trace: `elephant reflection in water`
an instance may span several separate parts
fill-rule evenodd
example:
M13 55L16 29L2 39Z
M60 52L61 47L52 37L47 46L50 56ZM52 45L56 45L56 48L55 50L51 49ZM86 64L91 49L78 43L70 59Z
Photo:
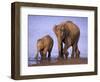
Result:
M48 54L48 58L49 60L51 56L51 52L53 47L53 38L52 40L51 36L47 35L37 40L37 52L35 58L36 59L38 59L38 56L40 52L41 58L42 60L46 59L47 52Z
M72 51L71 58L79 58L80 56L80 52L78 47L78 43L80 35L80 30L78 26L71 21L66 21L64 22L54 26L53 30L57 38L58 44L59 58L65 58L63 57L68 58L68 54L69 54L67 50L68 48L72 46ZM64 48L63 46L64 44Z

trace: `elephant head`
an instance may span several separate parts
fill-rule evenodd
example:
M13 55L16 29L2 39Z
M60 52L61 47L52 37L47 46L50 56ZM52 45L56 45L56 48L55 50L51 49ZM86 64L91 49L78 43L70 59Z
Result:
M60 25L55 25L53 29L53 30L56 35L58 41L58 45L59 55L60 57L63 56L63 42L66 37L67 37L68 33L68 31L66 31L65 26L64 24L58 24Z

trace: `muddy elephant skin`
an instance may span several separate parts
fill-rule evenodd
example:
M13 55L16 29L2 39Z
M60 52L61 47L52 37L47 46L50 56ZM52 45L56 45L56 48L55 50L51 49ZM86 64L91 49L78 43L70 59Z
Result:
M72 51L71 58L79 58L80 56L80 52L78 47L78 43L80 35L80 30L78 26L71 21L66 21L64 22L54 26L53 30L57 38L58 44L59 57L62 58L68 58L68 54L69 54L67 50L69 47L72 47Z
M51 56L51 52L53 47L53 39L48 35L47 35L43 37L42 38L37 40L37 53L35 58L37 59L40 52L41 58L42 59L46 59L47 52L48 54L48 58L49 60Z

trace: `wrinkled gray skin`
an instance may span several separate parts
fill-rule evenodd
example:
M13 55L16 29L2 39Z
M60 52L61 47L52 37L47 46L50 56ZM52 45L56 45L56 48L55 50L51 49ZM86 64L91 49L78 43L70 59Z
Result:
M53 39L48 35L47 35L43 37L42 38L37 40L37 52L35 58L36 59L38 59L39 52L41 56L41 59L46 59L47 52L48 54L48 59L50 59L51 55L51 53L53 45Z
M60 58L65 58L63 57L68 58L68 54L69 54L67 50L68 48L72 46L72 51L71 58L79 58L80 56L80 52L78 47L78 43L80 35L80 30L76 24L75 24L71 21L66 21L64 22L54 26L53 30L56 35L58 43L58 47L59 55Z

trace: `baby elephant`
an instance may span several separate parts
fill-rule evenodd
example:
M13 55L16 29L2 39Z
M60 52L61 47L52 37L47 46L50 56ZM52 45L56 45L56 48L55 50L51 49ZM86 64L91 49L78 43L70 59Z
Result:
M46 59L47 52L48 54L48 58L50 59L52 49L53 45L53 43L54 43L52 38L48 35L47 35L43 37L42 38L37 40L37 52L35 58L36 59L38 59L38 55L40 52L41 58L42 59Z

